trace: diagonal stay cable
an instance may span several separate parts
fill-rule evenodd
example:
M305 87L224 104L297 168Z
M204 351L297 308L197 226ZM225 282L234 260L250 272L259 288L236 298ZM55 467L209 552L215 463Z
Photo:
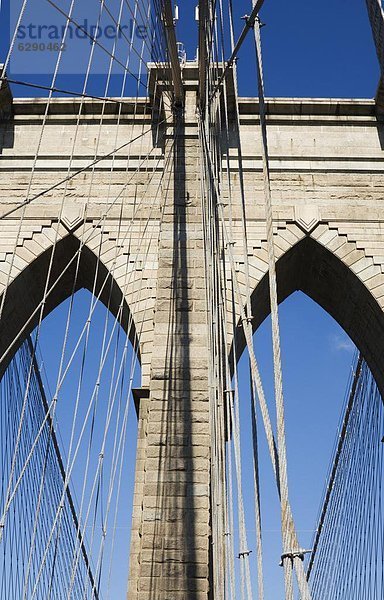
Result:
M61 14L80 31L85 34L88 38L118 64L124 71L128 71L131 76L136 80L138 84L147 89L147 84L145 83L134 73L119 59L102 44L74 19L68 15L65 11L52 0L45 0Z
M48 193L56 189L65 183L71 180L82 173L90 169L94 166L102 161L112 157L115 154L133 143L152 131L152 127L148 129L129 141L114 149L110 152L97 158L93 161L72 174L40 192L34 196L24 201L16 207L14 207L0 216L0 220L1 220L9 216L21 208L27 205ZM172 117L169 117L159 122L159 126L171 118Z
M71 466L67 470L67 481L71 475L78 451L81 438L85 429L85 425L87 421L90 414L92 404L90 401L87 411L78 442L74 454L72 458ZM40 567L39 572L38 579L40 578L47 556L48 548L51 543L53 534L59 517L59 511L56 512L55 520L52 527L50 536L46 546L42 563ZM31 599L34 597L37 587L37 581L34 589ZM92 394L93 399L96 392L96 387L95 387ZM94 486L91 493L94 493L96 488ZM168 155L171 157L172 147ZM103 366L105 363L105 356L103 359ZM100 461L99 463L98 463L100 468ZM94 483L95 486L95 480Z
M50 268L52 263L53 257L53 253L52 251L50 262ZM40 324L42 316L42 311L40 315L39 325L40 327ZM65 192L63 198L62 203L62 207L63 205L64 200L65 196ZM45 296L47 292L47 290L45 290L44 295ZM92 52L91 54L90 61L92 60ZM47 278L47 285L48 283L49 275ZM56 243L57 235L55 239L55 245ZM45 116L47 113L47 109L45 112ZM71 7L72 9L73 3L73 2L72 2ZM41 135L40 137L40 142L41 140ZM68 22L67 20L67 24L68 26ZM2 297L5 297L5 293L4 296ZM77 255L80 256L80 254ZM100 14L99 17L100 19ZM94 48L94 43L93 46ZM101 121L100 124L101 126ZM35 160L36 162L36 157ZM24 215L24 210L23 213Z
M116 37L122 36L129 44L131 50L136 54L140 61L144 64L145 68L149 68L147 64L144 60L142 56L131 42L125 32L120 22L115 18L105 0L99 0L103 5L106 12L110 17L112 21L117 28L119 32L119 36ZM143 38L143 42L152 56L154 48L155 47L158 52L160 48L157 41L154 40L154 47L149 44L147 40L147 35ZM166 66L164 63L160 63L155 57L155 61L156 66L166 75ZM133 13L131 8L126 1L134 20L136 26L137 24L137 16ZM148 14L147 22L145 26L147 28L150 17ZM111 53L115 56L115 50ZM167 90L165 91L168 96ZM122 0L123 4L124 0Z
M44 426L46 418L41 425L27 459L17 481L14 486L13 491L8 497L7 504L3 513L2 518L0 522L2 523L11 503L12 503L14 497L23 475L30 459L33 453L34 448L40 436ZM68 267L68 264L67 266L54 283L52 287L56 285ZM79 249L72 258L69 264L71 264L76 257L79 251ZM108 275L107 275L104 281L103 286L105 285L107 281ZM18 338L21 335L22 331L18 334ZM67 477L71 474L67 472ZM49 294L52 288L48 291L48 295ZM54 404L53 400L50 406ZM101 292L97 295L100 296ZM37 307L36 312L39 307ZM133 218L131 222L133 222Z
M0 78L0 82L7 82L12 84L41 90L54 93L58 93L67 95L71 97L76 97L84 99L90 99L108 103L115 104L119 106L124 106L127 102L126 98L119 99L114 97L108 96L101 96L93 95L88 93L75 91L57 87L58 86L48 86L27 81L13 79L7 76L3 75Z
M248 33L253 27L256 21L258 14L261 9L263 5L265 0L257 0L254 4L253 10L247 19L244 27L232 52L231 56L227 62L219 79L210 96L210 101L212 101L215 96L220 88L221 85L229 70L232 66L236 59L239 51Z
M125 280L122 288L123 290L125 289L128 282L127 283L127 278L128 272L126 272L125 276ZM102 558L103 542L100 551L102 552L99 556L99 560L102 561ZM90 503L89 506L86 517L86 521L87 521L90 514L89 512L91 505L90 507ZM118 316L114 323L114 327L119 319ZM100 468L100 474L102 471L101 472L102 461L99 466ZM95 488L94 486L92 494L96 491L96 486ZM119 310L119 311L123 309L122 303ZM159 186L157 194L161 190ZM102 451L100 455L104 455L104 451ZM148 219L145 228L146 229L148 223ZM149 251L149 247L147 247L147 252ZM131 311L130 318L131 320L132 313ZM121 366L120 364L120 372L121 370L122 364ZM98 563L99 568L100 567L100 563ZM93 394L92 393L92 398L94 398ZM143 319L144 317L144 312L143 314ZM139 298L137 298L138 302ZM140 286L139 287L141 290ZM91 402L93 401L92 399ZM94 483L95 485L95 480Z
M142 162L135 171L132 176L123 187L119 194L109 206L107 211L94 227L88 237L81 242L80 246L60 273L57 278L46 291L43 298L24 325L19 331L15 338L13 343L17 341L23 333L28 325L44 303L46 299L63 277L84 247L91 239L97 229L97 227L105 218L109 211L114 205L132 180L134 176L151 153L152 151L143 159ZM136 216L140 210L141 202L140 202L129 224L132 225ZM0 360L0 364L8 354L9 347L3 354ZM107 274L102 289L106 282L108 276ZM157 162L159 165L160 158Z
M127 182L123 186L118 194L102 216L94 225L88 237L81 241L80 247L78 249L68 262L57 278L46 292L39 304L24 325L19 331L13 342L16 342L20 337L25 329L31 321L45 300L56 286L75 260L82 249L92 238L99 225L103 222L110 211L124 192L135 176L140 170L142 166L153 152L155 148L152 148L150 152L145 156ZM142 200L137 207L129 224L132 225L135 217L139 212L142 202ZM153 177L155 170L160 163L162 157L159 157L153 169L152 176ZM9 352L9 347L3 354L0 360L0 364Z
M31 190L37 163L41 148L44 133L48 117L49 110L52 97L52 93L50 93L46 104L43 116L42 123L38 137L37 147L34 155L32 167L29 177L26 195L28 199ZM6 283L4 291L2 295L0 307L0 320L3 313L5 302L7 296L8 288L15 259L17 246L19 241L26 212L26 206L23 206L19 220L14 248L11 258L9 267L6 279ZM74 9L75 4L75 0L71 0L69 8L69 12L62 33L60 48L56 58L55 65L51 80L51 86L55 86L62 58L64 45L69 27L69 19ZM6 71L6 65L12 51L14 39L13 38L4 66L4 71ZM23 4L22 10L24 10L26 4L26 0Z

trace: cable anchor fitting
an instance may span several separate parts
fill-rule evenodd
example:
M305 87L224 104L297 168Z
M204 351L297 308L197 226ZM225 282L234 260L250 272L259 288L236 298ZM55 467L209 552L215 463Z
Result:
M279 565L279 566L283 567L284 565L284 560L289 559L290 559L292 563L295 558L299 558L302 561L304 561L305 554L311 554L312 550L299 549L294 551L284 553L281 555L281 559Z
M241 320L241 326L244 326L244 322L245 323L249 324L253 322L254 316L251 315L251 316L242 317Z
M241 559L249 556L252 552L252 550L247 550L249 551L239 552L238 557L238 559Z
M246 14L241 17L241 20L244 20L247 26L251 28L253 28L256 22L258 23L260 28L264 27L267 24L262 22L261 22L260 18L257 14L254 18L251 19L251 16L247 14Z

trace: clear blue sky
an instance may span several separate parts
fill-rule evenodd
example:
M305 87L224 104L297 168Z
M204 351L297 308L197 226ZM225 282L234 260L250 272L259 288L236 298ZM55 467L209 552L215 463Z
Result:
M324 0L320 2L297 0L266 0L261 15L266 26L263 31L266 91L268 96L370 97L374 96L379 73L366 10L365 0ZM54 61L54 52L28 52L18 52L18 60L11 68L12 74L26 77L22 70L27 70L28 80L48 84L51 77L43 74L41 66L45 64L49 66L48 73L52 72ZM67 53L60 71L59 84L75 90L81 90L83 78L78 74L85 69L86 57L89 51L89 42L85 41L81 46L72 44L73 52ZM179 0L180 18L178 25L178 39L186 44L188 60L194 59L197 45L197 27L195 21L195 1ZM252 41L250 35L239 55L239 82L241 95L255 95L256 88ZM14 23L22 0L3 0L0 15L0 56L4 61L9 37L9 22ZM45 0L34 0L27 5L23 23L61 23L57 13ZM90 24L96 22L96 6L88 0L77 1L76 18L81 24L87 17ZM251 0L234 1L235 26L239 35L244 23L240 18L251 11ZM95 93L102 93L104 86L105 77L94 75L88 88ZM101 68L95 70L99 72L106 69L107 60L102 51L96 51L94 64ZM15 95L42 95L42 92L13 87ZM126 42L123 37L117 51L118 56L124 57ZM117 93L119 87L117 74L113 81L110 93ZM117 10L119 0L109 0L108 4ZM103 43L111 47L112 41L103 38ZM70 0L63 0L63 7L68 8ZM116 65L115 74L120 70ZM131 85L128 92L134 91Z
M290 487L292 503L302 545L309 548L336 431L353 354L353 345L334 320L304 295L297 292L281 305L281 319ZM365 0L325 0L318 2L307 0L266 0L261 19L266 23L263 34L266 92L267 96L336 97L373 97L378 83L379 72L366 12ZM262 508L265 533L267 600L277 600L282 597L281 569L277 566L281 552L279 510L264 441L261 435ZM256 334L256 346L268 399L273 400L270 324L268 319ZM178 24L178 38L186 44L188 59L194 59L197 42L197 28L194 18L195 2L180 1L180 20ZM253 46L250 38L242 49L239 59L239 86L241 95L254 96L257 90ZM64 319L66 307L62 306L43 325L42 347L48 365L56 360L54 340L58 340L56 319ZM240 364L243 404L242 425L246 428L249 422L248 395L248 366L243 356ZM251 11L251 1L235 1L237 34L244 24L240 17ZM251 470L250 435L243 440L244 472ZM81 89L80 77L72 75L62 80L75 89ZM246 484L246 504L252 516L252 487ZM115 598L122 598L123 583L116 580ZM99 93L102 86L100 79L94 78L94 89ZM253 520L247 522L251 538L250 545L255 550L252 540ZM0 52L4 56L5 37L1 37ZM36 74L34 80L46 82L45 76ZM2 19L1 30L5 31L8 24ZM20 95L20 89L13 88L15 95ZM131 450L133 454L134 437L132 433ZM86 318L80 309L79 320ZM133 485L131 469L129 487ZM22 89L22 95L29 93Z
M266 92L267 96L334 97L373 97L378 83L379 72L367 14L365 0L324 0L317 2L310 0L266 0L261 13L262 20L266 25L263 29L263 40ZM256 95L254 52L252 40L250 35L240 52L238 61L240 94L247 96ZM177 3L180 7L180 20L178 24L178 37L186 45L188 60L196 56L196 28L193 22L195 2L181 1ZM244 24L241 17L251 12L251 1L239 0L233 2L235 13L235 26L239 35Z

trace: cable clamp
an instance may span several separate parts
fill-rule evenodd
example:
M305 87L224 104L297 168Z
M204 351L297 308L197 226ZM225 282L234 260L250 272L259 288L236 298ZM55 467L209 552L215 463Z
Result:
M234 394L234 391L236 390L230 389L225 389L224 392L226 394Z
M239 552L238 557L239 559L247 557L252 553L252 550L247 550L249 551Z
M240 18L245 21L246 25L248 25L248 27L253 28L256 21L257 23L258 21L260 28L265 26L266 24L261 22L260 18L257 14L252 20L250 16L251 15L246 14Z
M252 315L250 316L242 317L241 319L242 325L245 322L249 323L253 323L252 322L254 318Z
M280 567L284 566L284 562L286 559L290 559L293 563L294 558L298 558L303 561L304 561L305 554L311 554L312 550L299 549L294 551L284 553L281 555L281 559L279 565Z

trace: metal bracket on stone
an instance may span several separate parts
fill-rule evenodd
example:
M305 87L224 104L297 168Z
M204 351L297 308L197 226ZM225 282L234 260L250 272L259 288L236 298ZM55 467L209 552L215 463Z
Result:
M0 81L0 120L8 120L12 117L13 111L13 100L12 93L7 80L5 79L6 75L4 71L4 65L0 63L0 75L2 79Z

